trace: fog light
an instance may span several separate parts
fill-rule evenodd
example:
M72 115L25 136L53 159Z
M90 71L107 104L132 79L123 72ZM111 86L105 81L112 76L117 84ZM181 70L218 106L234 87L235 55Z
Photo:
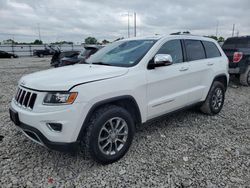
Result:
M60 123L46 123L46 124L50 130L58 132L61 132L62 128L62 124Z

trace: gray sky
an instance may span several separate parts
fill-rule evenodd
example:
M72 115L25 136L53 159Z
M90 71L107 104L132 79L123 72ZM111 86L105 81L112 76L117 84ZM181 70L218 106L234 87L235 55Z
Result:
M238 30L240 35L250 35L250 0L242 0L238 1L234 0L176 0L172 1L168 0L124 0L126 1L112 0L101 1L95 0L0 0L0 41L10 38L20 42L22 41L26 42L33 41L38 37L38 24L40 25L41 39L46 42L53 42L59 40L64 40L76 42L83 42L87 36L94 36L100 41L104 39L113 40L120 37L127 37L127 18L125 14L129 11L130 13L137 12L137 32L138 36L152 35L157 34L168 34L173 32L190 30L192 34L203 35L215 35L217 22L218 24L218 35L226 37L231 36L233 23L236 23L236 33ZM133 33L133 15L130 16L131 36Z

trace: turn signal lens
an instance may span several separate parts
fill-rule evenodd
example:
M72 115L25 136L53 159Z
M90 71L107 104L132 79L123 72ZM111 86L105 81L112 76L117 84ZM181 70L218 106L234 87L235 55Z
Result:
M72 104L75 100L77 97L78 93L77 92L74 92L70 93L70 94L66 103L68 104Z

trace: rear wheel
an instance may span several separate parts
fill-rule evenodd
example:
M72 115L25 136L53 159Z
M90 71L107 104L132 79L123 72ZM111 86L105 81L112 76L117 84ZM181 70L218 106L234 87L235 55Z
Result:
M225 93L225 86L220 82L216 81L214 82L213 82L212 86L209 92L205 102L203 104L200 109L201 109L202 112L210 115L214 115L220 112L222 108L224 103Z
M250 66L248 66L246 71L244 72L246 73L241 74L240 77L240 83L245 86L250 86Z
M126 110L121 107L113 105L108 105L96 111L91 118L87 129L86 134L83 139L84 139L85 148L92 158L98 162L104 164L108 164L114 162L118 160L124 156L128 150L132 142L134 133L135 131L135 127L134 122L131 116Z

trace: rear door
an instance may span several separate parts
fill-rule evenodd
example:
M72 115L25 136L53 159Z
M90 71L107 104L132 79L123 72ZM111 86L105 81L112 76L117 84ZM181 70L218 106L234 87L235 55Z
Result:
M201 101L203 97L204 92L207 90L209 78L211 74L212 68L214 66L213 62L208 59L206 59L206 53L203 45L201 41L200 40L186 39L184 41L186 52L186 57L189 64L189 74L186 79L186 83L188 88L189 88L188 96L188 100L190 104L192 104Z

